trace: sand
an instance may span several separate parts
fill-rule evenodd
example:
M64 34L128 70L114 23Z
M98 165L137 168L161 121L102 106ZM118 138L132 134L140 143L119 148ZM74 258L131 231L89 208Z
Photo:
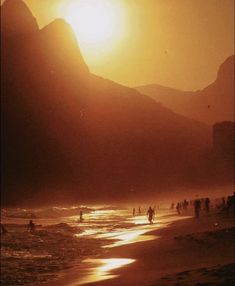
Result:
M143 242L117 247L109 250L101 257L105 259L114 258L125 258L134 259L135 262L111 272L110 275L118 275L115 278L97 282L85 284L83 285L98 286L158 286L165 286L180 285L184 286L201 285L234 285L235 278L234 269L235 265L234 240L234 219L231 214L221 213L216 211L212 214L206 215L198 219L192 218L175 222L167 227L153 231L149 234L155 235L160 238L150 241ZM60 286L74 286L79 285L79 270L75 268L53 283L46 284L51 286L55 285Z
M87 275L89 282L81 285L98 286L170 286L177 285L181 286L218 285L233 285L235 279L234 218L232 214L216 210L197 219L191 217L173 222L165 226L156 220L156 229L143 235L155 239L108 248L100 248L113 241L84 238L77 238L72 235L78 232L78 228L74 229L65 224L50 226L38 230L36 234L31 234L16 228L14 232L2 237L2 270L1 285L26 285L35 286L39 285L50 286L79 286ZM100 273L100 265L94 264L92 268L90 263L80 263L88 258L94 258L98 261L108 259L128 259L133 262L119 268ZM104 275L104 278L113 278L96 282L99 275ZM175 213L166 217L170 221L175 218ZM149 228L149 226L142 225L136 227Z

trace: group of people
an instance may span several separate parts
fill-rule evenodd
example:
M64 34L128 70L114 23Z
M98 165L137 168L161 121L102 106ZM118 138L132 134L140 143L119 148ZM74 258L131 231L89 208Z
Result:
M34 222L32 221L34 220L30 220L26 227L29 232L32 233L35 231L36 226ZM7 234L8 232L5 226L1 223L0 226L0 234L3 235Z
M134 217L136 214L136 208L133 208L133 209L132 213ZM141 207L139 205L138 211L138 215L141 215Z
M155 207L153 208L150 206L147 211L147 215L149 223L152 224L153 224L153 220L155 215L156 210L155 212L156 207L155 209ZM141 215L142 213L141 207L139 207L138 210L138 215ZM134 207L132 211L133 216L137 215L136 214L136 210Z
M194 213L196 218L200 218L201 211L206 211L204 212L209 213L212 206L215 208L220 209L225 211L225 210L229 211L235 208L235 191L232 196L228 196L227 198L224 197L215 199L213 204L211 203L211 199L208 197L202 198L196 197L196 199L187 201L186 199L177 203L176 207L174 203L171 204L170 209L174 210L175 207L176 209L177 213L180 214L184 213L190 208L194 208Z
M199 218L201 213L201 211L206 211L204 212L209 213L211 207L211 202L210 198L206 197L207 198L199 198L197 195L196 199L187 201L185 198L183 201L177 202L177 204L173 203L171 204L170 209L172 210L176 209L177 213L180 214L185 213L190 207L190 209L194 209L195 218ZM235 210L235 193L234 191L233 195L229 196L226 198L224 197L215 199L213 204L212 205L215 208L220 209L224 211L230 212ZM156 207L153 208L150 206L147 211L147 217L150 224L153 224L153 222L156 212ZM27 230L31 233L35 231L36 226L32 219L31 219L27 225ZM4 236L7 232L6 228L1 222L0 227L0 234ZM83 222L84 218L83 217L83 211L81 210L79 214L79 222ZM142 210L140 206L138 209L138 215L142 215ZM134 207L132 211L133 216L137 215L136 214L136 210Z

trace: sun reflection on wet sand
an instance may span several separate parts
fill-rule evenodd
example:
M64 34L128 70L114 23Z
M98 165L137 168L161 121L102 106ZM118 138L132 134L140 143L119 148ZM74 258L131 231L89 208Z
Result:
M145 233L149 231L150 230L136 230L134 231L130 231L126 233L123 233L119 235L113 236L110 238L108 239L118 240L114 242L114 243L103 246L103 248L110 248L119 246L124 245L140 242L152 240L156 239L157 237L153 235L144 235Z
M190 218L185 216L179 216L173 213L158 213L153 224L149 224L146 215L139 215L134 217L130 215L130 211L120 211L114 212L104 211L96 211L86 214L86 221L79 225L82 229L82 233L75 234L76 237L90 237L103 240L107 243L102 247L108 252L111 248L123 246L136 243L157 239L160 237L149 233L152 231L164 228L176 221L188 218ZM71 279L73 281L68 284L69 278L64 285L73 286L86 285L92 283L115 278L121 275L116 270L124 267L128 267L129 264L134 263L137 259L125 258L113 258L111 252L109 258L101 258L85 259L77 269L77 275ZM73 225L77 218L78 217L73 216L69 218ZM107 221L112 223L107 223Z
M112 258L108 259L88 259L84 260L84 263L88 264L89 272L84 278L72 284L69 284L69 286L83 285L89 283L96 282L113 278L118 277L118 275L116 274L112 274L111 271L123 267L132 263L136 260L133 259L121 258Z

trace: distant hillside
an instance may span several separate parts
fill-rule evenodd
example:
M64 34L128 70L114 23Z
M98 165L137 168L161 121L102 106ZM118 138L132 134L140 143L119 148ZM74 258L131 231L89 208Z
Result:
M183 115L209 124L213 124L219 121L234 120L234 55L228 58L220 67L215 82L202 90L194 92L181 91L153 84L151 85L137 87L136 89L144 94L148 95L165 106L178 113Z
M25 4L19 0L6 0L1 9L2 24L1 29L2 59L1 98L2 120L2 154L4 201L9 203L35 199L49 201L79 199L93 200L124 199L130 197L142 197L159 190L163 190L178 186L202 183L211 179L206 177L202 167L204 149L211 147L211 130L208 126L177 114L157 103L152 99L135 90L96 76L90 73L83 59L74 35L69 25L62 20L56 20L40 31L35 24L35 20Z

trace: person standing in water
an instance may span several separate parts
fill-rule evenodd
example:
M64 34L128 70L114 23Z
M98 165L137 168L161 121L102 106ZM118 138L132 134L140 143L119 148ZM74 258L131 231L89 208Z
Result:
M35 231L35 223L34 225L33 220L30 220L28 226L27 224L27 229L28 229L30 233L31 231L31 233Z
M141 207L139 205L138 214L141 215Z
M1 235L5 235L7 232L6 228L5 227L1 222L0 224L0 233Z
M80 222L84 221L83 220L83 212L84 211L80 210Z
M134 217L135 215L135 208L133 208L133 213L132 211Z
M154 210L150 207L152 206L150 206L147 212L148 219L150 224L153 224Z

